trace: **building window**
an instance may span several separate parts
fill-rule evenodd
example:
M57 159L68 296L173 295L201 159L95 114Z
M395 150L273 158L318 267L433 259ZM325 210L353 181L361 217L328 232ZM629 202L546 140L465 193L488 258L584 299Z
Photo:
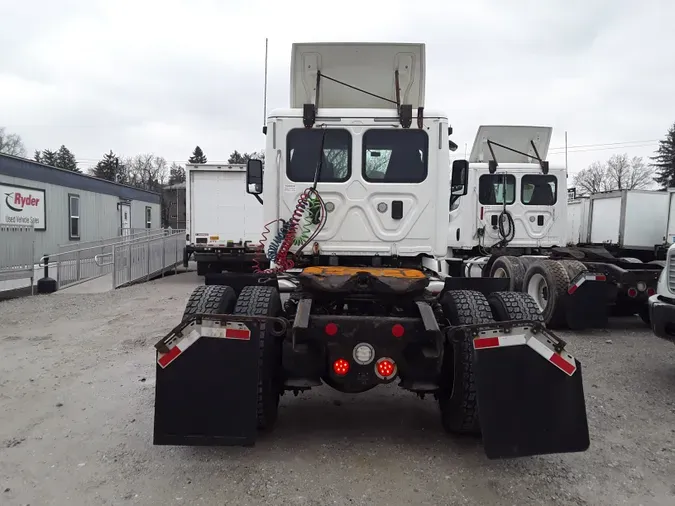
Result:
M417 129L370 129L363 136L362 167L364 179L369 182L386 183L421 183L427 178L428 137L425 131Z
M68 194L69 204L69 240L79 240L81 232L80 231L80 196L75 194Z
M152 224L151 207L147 206L145 208L145 212L146 228L148 229L152 228Z
M479 202L484 205L509 205L515 203L516 177L510 174L492 174L490 175L482 175L479 180Z
M524 205L543 205L550 206L555 204L557 200L557 178L553 175L523 175L521 182L521 200Z

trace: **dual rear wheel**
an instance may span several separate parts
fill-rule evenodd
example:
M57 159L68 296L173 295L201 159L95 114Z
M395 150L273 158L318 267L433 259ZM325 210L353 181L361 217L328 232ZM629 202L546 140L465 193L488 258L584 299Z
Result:
M473 336L464 332L460 332L445 343L445 350L441 373L441 379L438 397L442 425L446 432L464 434L480 434L479 413L473 367ZM487 297L480 292L468 290L453 290L445 293L440 302L444 315L452 326L492 323L496 321L521 320L530 320L543 323L543 317L534 300L527 294L519 292L493 292Z
M281 316L281 300L277 289L269 286L245 286L237 297L236 292L230 286L214 285L201 285L194 290L187 303L183 319L196 314L230 314L250 316ZM281 339L273 335L272 330L264 323L260 323L258 364L257 407L257 428L262 431L272 428L277 419L279 400L281 393Z

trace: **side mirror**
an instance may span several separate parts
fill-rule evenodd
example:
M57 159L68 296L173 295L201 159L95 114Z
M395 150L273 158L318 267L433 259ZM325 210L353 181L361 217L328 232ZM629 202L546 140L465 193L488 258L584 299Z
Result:
M263 192L263 164L261 160L257 159L249 159L247 162L246 185L246 190L248 194L258 195Z
M449 140L449 147L450 151L454 152L455 151L458 149L458 145L451 140Z
M466 195L467 191L467 184L469 164L467 160L454 160L452 165L451 186L451 195L458 196Z

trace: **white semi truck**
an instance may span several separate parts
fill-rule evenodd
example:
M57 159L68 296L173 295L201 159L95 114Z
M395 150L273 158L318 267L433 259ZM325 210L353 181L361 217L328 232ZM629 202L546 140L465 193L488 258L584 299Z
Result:
M263 226L261 205L255 197L245 192L246 164L186 164L186 245L184 263L186 267L191 256L196 261L198 274L202 276L208 273L218 273L224 271L252 271L256 254L256 249Z
M590 446L580 362L567 352L565 342L548 329L531 296L509 290L509 279L453 277L425 268L427 262L445 271L450 243L461 249L465 236L476 235L469 219L448 220L450 193L450 130L446 113L425 108L425 44L383 43L312 43L292 45L290 108L273 110L267 117L266 170L259 159L248 161L246 188L253 195L263 195L263 222L270 224L264 247L272 267L249 274L228 272L210 275L190 296L181 322L156 345L157 354L154 443L176 445L252 445L259 431L271 431L277 419L281 394L329 386L342 392L357 393L396 381L400 387L423 398L426 394L437 399L443 429L452 434L481 434L486 455L491 458L583 451ZM453 195L466 197L472 183L468 161L454 161L452 173ZM491 228L499 186L491 177L484 183L486 203L482 218ZM508 164L487 162L487 176L506 177L509 186ZM467 197L457 207L474 221L478 210ZM570 295L570 300L587 300L592 280ZM531 198L539 186L520 181ZM544 208L532 215L535 227L541 227L538 216L547 214ZM539 171L546 176L548 164L538 156ZM542 199L551 197L547 182ZM280 291L289 295L282 304Z

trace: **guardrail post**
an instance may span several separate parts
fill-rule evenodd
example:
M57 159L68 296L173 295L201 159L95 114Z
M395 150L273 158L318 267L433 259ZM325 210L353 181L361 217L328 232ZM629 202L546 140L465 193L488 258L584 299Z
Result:
M179 246L179 242L174 236L174 242L176 246L176 258L175 256L176 261L174 264L174 274L177 274L177 266L179 258L179 249L178 244Z
M164 277L166 265L166 237L165 235L162 239L162 277Z
M116 248L113 244L112 251L112 288L113 290L117 288L117 274L116 257L115 252Z
M149 281L150 277L150 240L146 241L146 263L147 267L146 276L146 281Z
M57 285L56 280L49 277L49 255L43 255L44 265L44 277L37 281L37 290L39 294L45 294L52 293L57 291Z
M128 244L128 254L127 258L128 264L128 277L127 282L131 282L132 280L132 244Z
M76 265L76 281L79 281L81 278L81 252L79 249L76 253L76 259L75 257Z

